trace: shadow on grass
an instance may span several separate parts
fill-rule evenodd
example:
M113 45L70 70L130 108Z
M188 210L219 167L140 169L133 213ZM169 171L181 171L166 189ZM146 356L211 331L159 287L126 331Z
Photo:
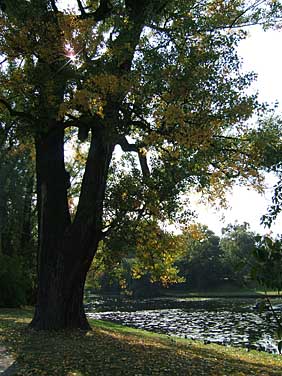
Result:
M92 332L69 331L53 332L36 332L25 329L29 317L16 314L12 325L13 315L9 314L2 315L0 310L0 337L3 344L15 355L16 363L13 368L6 371L5 375L43 375L78 376L95 375L104 376L133 375L137 376L156 375L168 375L172 376L187 375L229 375L282 376L282 363L279 358L267 354L249 353L219 346L203 345L189 341L177 341L161 336L146 334L130 329L124 329L113 324L95 322Z

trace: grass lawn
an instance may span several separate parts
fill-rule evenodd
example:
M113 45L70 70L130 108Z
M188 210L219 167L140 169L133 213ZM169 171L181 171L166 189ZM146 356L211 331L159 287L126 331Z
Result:
M242 375L251 376L282 375L282 357L254 351L248 352L242 349L238 349L216 345L205 345L197 341L183 340L129 328L102 321L91 321L93 330L87 333L76 331L52 332L46 333L27 330L26 326L32 315L32 309L0 309L0 345L5 346L16 359L14 375L82 376L87 375L120 376L133 375L137 376L152 375L166 375L173 376L192 375L219 376Z

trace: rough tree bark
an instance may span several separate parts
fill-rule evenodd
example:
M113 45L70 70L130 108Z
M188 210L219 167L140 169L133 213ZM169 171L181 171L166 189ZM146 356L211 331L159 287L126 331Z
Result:
M95 254L101 237L103 205L108 170L114 146L105 140L103 133L99 131L93 132L85 173L82 185L80 200L75 220L71 223L67 199L67 191L68 185L64 162L64 152L63 148L64 134L63 130L57 126L53 126L48 134L41 137L36 141L37 163L37 178L39 225L39 281L37 302L35 314L30 326L31 328L47 330L72 328L89 329L89 325L86 318L83 305L83 294L86 275Z

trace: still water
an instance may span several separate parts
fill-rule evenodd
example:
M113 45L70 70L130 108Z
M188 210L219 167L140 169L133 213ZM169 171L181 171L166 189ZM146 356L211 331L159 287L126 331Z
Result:
M211 342L215 343L256 349L273 353L277 353L277 342L275 331L277 326L273 316L269 311L259 312L255 307L256 299L222 298L162 298L135 300L123 298L114 298L88 294L86 298L86 309L88 317L110 321L132 327L175 336L200 340L207 343ZM282 299L273 299L272 302L277 315L282 319Z

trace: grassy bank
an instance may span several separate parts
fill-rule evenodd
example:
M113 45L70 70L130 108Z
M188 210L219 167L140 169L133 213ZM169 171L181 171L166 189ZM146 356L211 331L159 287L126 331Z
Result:
M167 289L160 289L160 293L162 296L179 297L223 297L230 298L234 297L249 298L261 298L265 296L265 291L257 288L250 288L238 287L233 285L229 285L202 291L196 290L185 290L169 288ZM271 297L282 297L277 291L267 291L267 295Z
M248 353L244 350L214 345L205 345L197 341L183 340L155 334L100 321L91 321L93 331L87 333L75 331L44 333L26 330L26 326L32 315L32 311L28 309L16 310L10 310L0 309L0 344L4 345L16 358L15 375L77 376L96 375L106 376L131 375L139 376L154 375L173 375L177 376L188 375L240 376L245 375L257 375L261 376L282 374L282 357L252 351Z

